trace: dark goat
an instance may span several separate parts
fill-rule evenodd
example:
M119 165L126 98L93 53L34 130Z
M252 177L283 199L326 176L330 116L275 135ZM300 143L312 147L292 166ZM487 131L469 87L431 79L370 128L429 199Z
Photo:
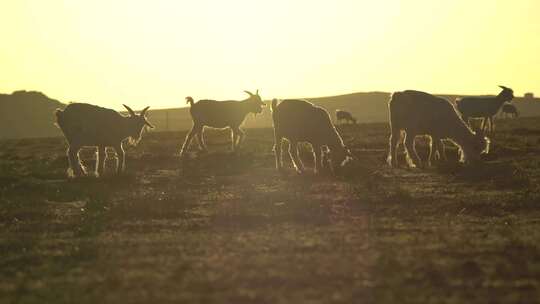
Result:
M123 105L129 111L129 116L124 116L113 110L83 103L71 103L63 110L59 109L55 111L56 117L56 124L62 131L68 143L69 147L67 152L69 163L68 176L71 177L85 175L86 171L79 158L79 152L82 147L89 146L98 148L96 171L96 176L103 174L106 154L105 147L113 147L119 158L119 163L117 160L117 173L123 172L125 165L125 154L122 142L128 138L131 144L136 145L141 138L145 126L153 128L146 118L147 106L138 116L129 106Z
M454 106L447 100L424 92L408 90L406 91L393 93L389 102L390 125L391 133L389 140L389 150L387 161L390 166L397 166L397 146L402 140L404 145L408 163L410 167L422 166L422 162L415 150L415 136L427 135L431 138L429 156L426 166L430 166L435 155L432 150L435 143L435 153L439 152L439 157L444 158L444 148L443 139L449 139L461 149L461 162L473 162L481 159L481 154L489 152L489 140L481 131L474 133L458 114Z
M482 130L492 132L494 127L493 120L493 116L497 114L505 102L511 101L514 97L513 90L503 86L499 86L502 90L497 96L491 97L466 97L456 100L457 108L461 114L464 121L469 123L469 118L483 118ZM489 122L489 128L486 126Z
M337 122L342 121L348 122L349 123L356 124L356 120L352 115L351 113L346 111L340 110L339 109L335 111Z
M254 94L246 90L245 92L250 96L246 99L241 101L236 101L230 100L226 101L204 100L200 100L195 103L192 97L186 97L186 102L190 104L190 112L193 122L193 127L186 137L180 152L181 157L184 156L194 136L196 135L201 149L207 152L207 147L204 141L203 130L205 126L221 129L230 128L232 133L232 150L235 151L240 145L244 138L244 133L240 127L248 113L261 113L265 105L260 96L258 91Z
M274 149L276 161L276 168L280 171L283 169L281 144L284 137L290 142L289 149L289 154L294 165L298 173L303 173L305 169L299 157L298 150L298 142L307 142L311 144L313 149L315 165L315 173L320 173L321 167L325 167L329 161L331 165L330 169L334 172L344 165L352 157L351 153L344 144L341 137L332 123L328 112L324 109L304 100L295 100L293 99L283 100L278 106L277 99L273 99L271 106L275 140L274 143Z

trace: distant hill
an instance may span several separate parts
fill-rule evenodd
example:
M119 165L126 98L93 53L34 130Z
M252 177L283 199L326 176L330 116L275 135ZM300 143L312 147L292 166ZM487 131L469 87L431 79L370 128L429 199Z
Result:
M53 113L56 108L62 108L66 105L39 92L29 91L17 91L12 94L0 94L0 139L11 138L36 137L47 137L60 136L61 132L54 124L54 117ZM379 92L366 92L364 93L355 93L337 96L310 98L306 99L325 108L330 112L333 120L335 110L340 109L349 111L356 117L359 123L388 122L387 104L391 93ZM192 123L188 108L175 108L173 109L158 109L149 111L149 119L156 127L156 131L175 131L191 129ZM540 116L540 98L516 98L514 103L522 116ZM252 114L248 115L244 125L247 128L272 127L269 106L261 114L256 116ZM455 95L439 95L450 100L463 96Z
M61 132L53 123L53 113L55 109L64 107L66 106L57 100L51 99L42 93L33 91L16 91L11 94L0 94L0 139L11 138L38 137L43 137L60 136Z

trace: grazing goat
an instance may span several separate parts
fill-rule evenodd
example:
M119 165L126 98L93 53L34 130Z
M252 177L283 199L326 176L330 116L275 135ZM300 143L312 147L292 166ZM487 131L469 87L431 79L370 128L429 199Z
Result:
M505 103L502 107L502 115L504 115L504 117L509 116L515 118L519 116L519 114L516 107L513 104L509 103Z
M465 122L469 123L469 118L483 118L482 130L492 132L494 127L493 120L493 116L497 114L505 102L510 102L514 97L513 90L503 86L499 86L502 90L497 96L491 97L466 97L456 100L457 108L461 114L462 117ZM487 126L489 123L489 129Z
M421 166L421 161L415 149L414 141L416 136L425 135L431 137L429 157L427 163L429 167L434 156L433 149L433 142L440 157L444 158L444 146L441 139L449 139L461 148L461 162L470 162L480 160L481 154L489 152L489 139L480 132L474 133L461 118L455 108L448 100L423 92L407 90L407 91L393 93L389 102L389 109L391 134L389 140L389 152L387 161L390 166L397 166L397 147L401 138L401 132L405 131L404 145L408 163L410 167Z
M283 168L281 143L283 138L287 139L290 143L289 148L289 154L296 170L300 174L304 172L304 167L298 153L298 142L307 142L312 145L315 165L314 171L317 175L330 161L330 168L334 173L349 160L352 156L350 152L344 144L342 139L332 123L329 114L325 109L318 107L307 101L290 99L281 101L281 103L277 104L277 99L273 99L271 106L274 131L274 148L276 163L276 168L281 172Z
M146 113L149 107L144 108L138 116L130 107L123 105L129 111L129 116L124 116L113 110L83 103L71 103L64 110L58 109L55 112L57 125L62 131L69 145L67 152L69 163L68 176L72 177L86 175L86 170L81 163L79 156L79 152L82 147L97 147L96 176L103 175L106 152L106 147L113 147L118 155L116 169L117 173L121 173L125 168L125 154L122 143L125 139L129 138L129 142L134 145L138 143L146 126L153 129L153 127L146 118Z
M349 123L356 124L356 120L352 115L351 113L346 111L341 110L337 109L335 113L336 113L336 117L338 124L340 121L344 121Z
M245 135L240 127L248 113L253 113L257 114L262 112L264 104L257 90L255 94L245 91L249 96L247 99L240 101L231 101L200 100L194 104L193 97L186 97L186 101L190 106L190 112L194 125L186 137L179 156L184 157L187 150L194 136L196 135L201 149L207 152L207 147L204 141L203 132L205 126L221 129L230 128L232 137L232 150L236 152L243 140Z

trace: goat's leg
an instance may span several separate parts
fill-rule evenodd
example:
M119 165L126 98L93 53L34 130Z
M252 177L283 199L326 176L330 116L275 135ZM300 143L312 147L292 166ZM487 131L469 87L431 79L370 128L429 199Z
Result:
M231 149L234 153L236 150L236 143L238 139L238 134L237 134L235 129L233 128L231 128Z
M398 146L401 135L401 133L399 129L397 129L393 128L389 139L389 150L387 160L388 165L392 167L396 167L397 165L397 146Z
M117 155L116 170L117 174L121 174L125 169L125 152L121 143L113 148L115 149Z
M106 147L104 146L99 146L98 149L97 154L96 165L96 169L95 173L96 177L102 176L104 171L104 167L106 156Z
M413 168L417 166L420 166L421 162L421 161L416 152L414 144L415 136L414 134L406 133L404 142L406 154L406 156L409 167Z
M439 160L446 161L447 159L444 143L443 143L442 139L438 138L433 138L434 142L436 150L436 151L438 154Z
M282 153L282 139L280 136L276 135L275 134L274 147L274 151L276 164L276 168L278 171L282 171L283 170Z
M81 163L80 164L79 153L80 147L76 146L70 146L68 149L67 153L69 162L69 167L67 171L68 177L72 178L75 177L81 176L85 174L85 171Z
M322 147L319 145L313 145L312 148L313 148L314 166L314 173L316 174L320 174L321 172L322 166L323 168L322 163L323 158L322 155Z
M242 144L244 139L245 139L245 133L242 129L238 128L237 128L236 132L238 136L238 140L235 147L240 148L241 144Z
M293 165L298 173L301 174L305 171L304 166L299 156L298 147L298 142L294 141L290 142L290 143L288 151L291 159L293 163Z
M200 128L198 125L194 125L186 137L181 149L180 154L180 155L182 158L185 154L193 138Z
M489 132L490 127L491 129L491 124L490 117L483 117L481 128L481 130L485 132Z
M487 119L489 119L490 125L489 132L491 133L493 132L495 128L493 120L493 117L491 116Z
M204 132L202 127L196 134L198 142L199 142L199 146L202 151L206 152L208 151L207 148L204 138Z
M329 167L329 158L328 154L329 154L328 148L324 147L326 148L321 148L321 168L327 169L325 168Z
M432 163L435 159L435 154L437 153L436 148L434 152L434 147L433 147L435 139L433 137L429 136L429 143L428 147L429 149L429 153L427 163L427 167L431 167L432 165Z

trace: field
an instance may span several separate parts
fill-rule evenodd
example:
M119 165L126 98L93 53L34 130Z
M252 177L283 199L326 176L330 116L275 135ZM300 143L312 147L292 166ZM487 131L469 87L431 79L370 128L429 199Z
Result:
M287 174L279 175L274 169L271 129L248 129L245 145L237 155L229 152L229 133L220 131L207 132L210 154L200 154L193 150L189 160L182 161L176 156L185 132L147 133L139 146L128 149L127 174L117 177L110 172L103 178L66 179L65 145L62 138L8 140L0 142L0 303L411 303L535 303L540 301L540 117L499 121L492 142L493 161L473 167L463 167L452 161L438 164L429 169L390 169L384 164L388 132L387 124L365 124L341 127L340 131L357 159L352 170L340 177ZM92 169L94 154L87 150L82 156ZM310 153L304 152L305 163L310 167ZM420 149L425 155L426 145L419 141ZM455 159L456 149L448 149Z

